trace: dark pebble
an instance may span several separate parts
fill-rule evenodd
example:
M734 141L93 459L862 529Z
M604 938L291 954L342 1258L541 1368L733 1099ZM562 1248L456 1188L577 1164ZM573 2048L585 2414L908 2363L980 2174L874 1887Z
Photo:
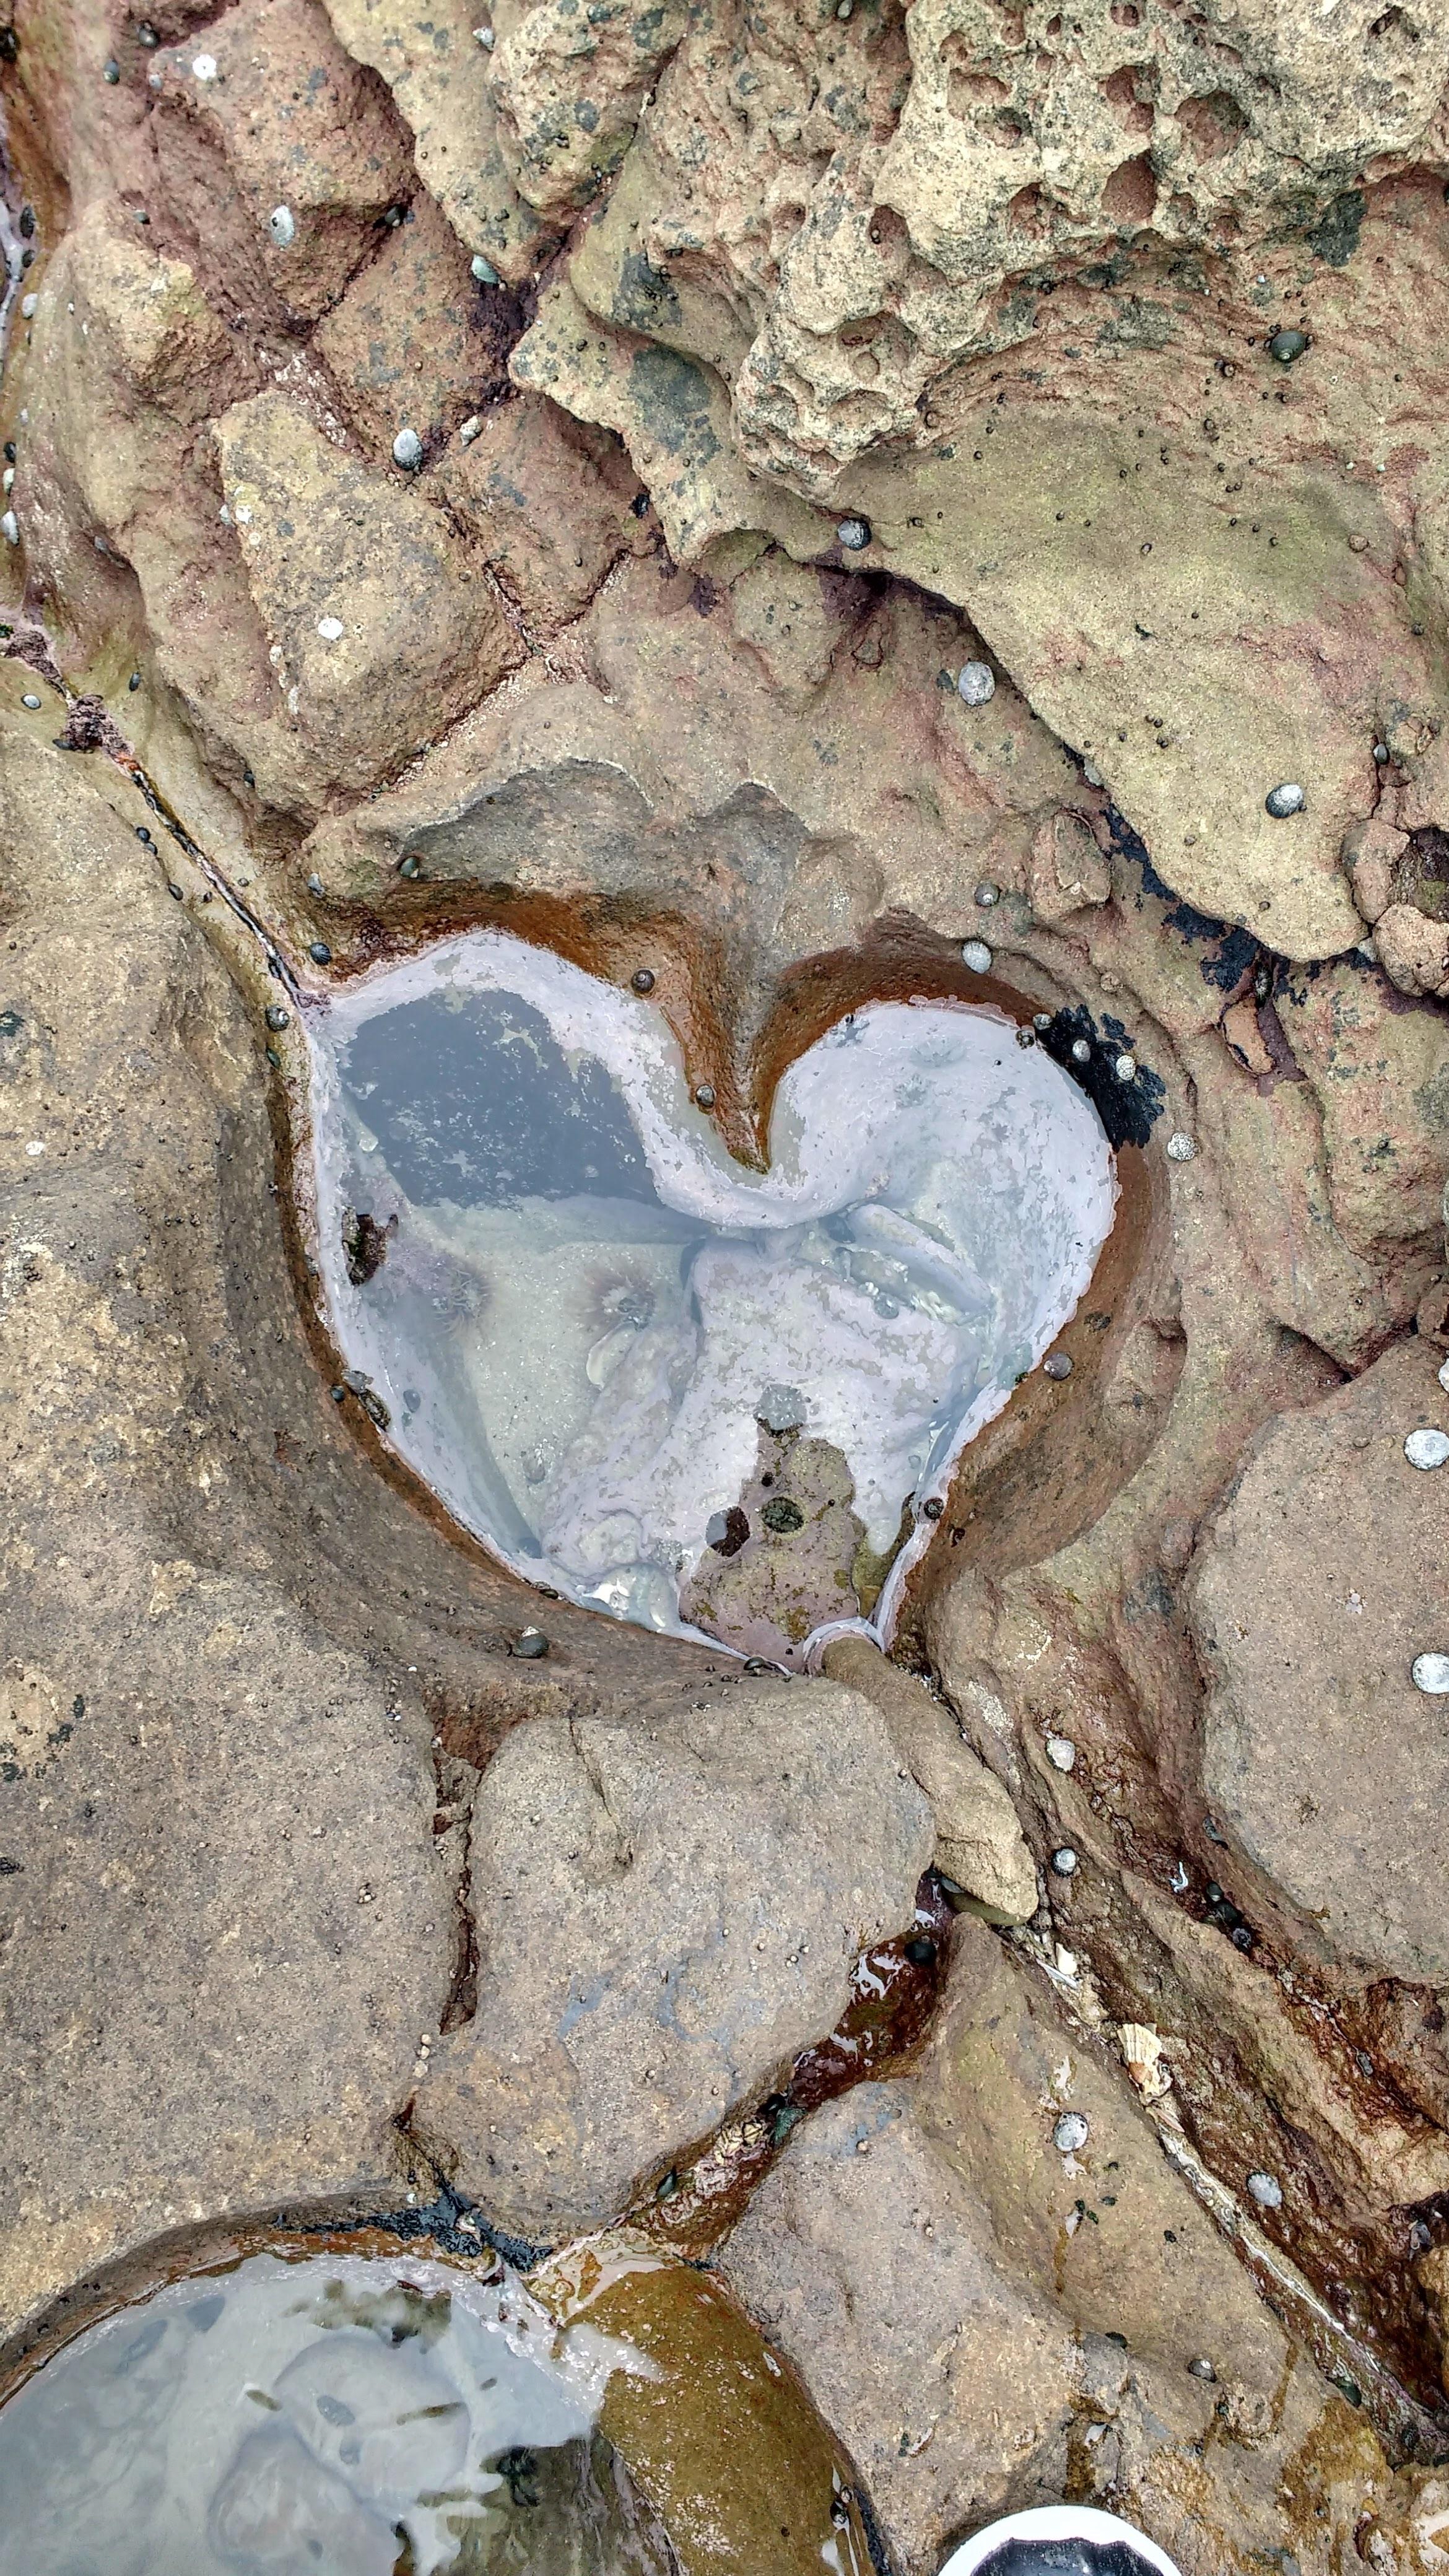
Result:
M944 1509L944 1502L939 1497L931 1497L926 1500L922 1506L922 1516L929 1520L938 1520L942 1517Z
M344 1402L348 1390L344 1384L334 1384L330 1390L332 1399L335 1403L340 1405Z
M702 1084L696 1087L694 1095L696 1105L707 1111L715 1107L716 1095L713 1087L708 1084Z
M515 1641L512 1650L516 1657L524 1659L539 1659L547 1655L549 1650L547 1638L537 1628L525 1628Z
M1287 329L1277 333L1268 343L1270 356L1282 365L1290 365L1305 352L1309 344L1306 335L1298 329Z
M871 543L871 528L868 520L859 515L849 515L838 524L836 534L840 544L846 551L862 551Z
M119 83L121 75L119 63L113 58L105 63L103 77L108 84L115 85Z
M325 942L319 940L311 943L309 947L309 956L316 964L325 966L332 961L332 952Z
M743 1666L744 1673L750 1677L772 1674L776 1668L767 1660L759 1657L751 1657L746 1660Z
M137 670L130 675L128 683L128 692L133 693L139 690L141 683L141 672Z
M269 1030L279 1032L290 1026L290 1013L284 1008L276 1004L267 1006L265 1013L265 1021Z
M937 1947L934 1941L928 1938L922 1937L909 1940L904 1946L904 1957L913 1964L924 1965L932 1963L937 1958Z
M646 994L653 989L655 981L654 973L646 968L640 968L634 972L631 978L632 989L639 994Z
M405 879L411 881L420 877L422 872L421 861L414 855L409 854L399 862L398 874Z
M147 847L155 847L149 828L143 825L135 827L136 838Z

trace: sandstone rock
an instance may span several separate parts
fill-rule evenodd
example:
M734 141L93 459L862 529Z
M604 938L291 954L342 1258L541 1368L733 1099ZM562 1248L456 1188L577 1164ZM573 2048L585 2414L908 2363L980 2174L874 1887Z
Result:
M216 429L226 499L289 709L308 748L332 778L357 790L372 784L486 692L522 656L498 604L439 512L393 477L370 473L318 431L305 411L280 394L269 392L227 412Z
M473 280L466 251L429 196L423 194L389 234L378 256L353 283L317 331L313 345L340 388L348 417L376 462L389 462L395 433L406 424L418 431L426 444L477 411L507 383L503 312L512 302Z
M504 151L522 196L546 218L561 220L596 196L629 147L640 106L658 70L684 33L688 15L682 0L601 14L581 25L568 0L539 0L519 10L496 48L492 85Z
M382 90L338 45L319 0L243 0L208 26L204 55L216 64L215 76L203 81L193 73L193 53L158 57L160 122L159 163L170 215L215 253L224 242L242 271L231 279L232 293L253 280L295 320L312 321L333 302L373 243L381 217L407 193L408 157ZM295 230L284 244L273 239L269 219L280 205L289 210Z
M1042 827L1034 840L1028 890L1033 911L1041 921L1055 923L1089 906L1106 903L1111 893L1111 873L1088 823L1082 815L1064 811Z
M1411 995L1449 996L1449 921L1432 919L1409 903L1394 903L1380 914L1375 923L1375 944L1379 960L1396 987Z
M931 1805L936 1831L936 1865L974 1900L972 1909L991 1922L1025 1922L1035 1913L1039 1896L1036 1868L1006 1790L965 1741L949 1710L910 1674L890 1663L868 1639L842 1636L824 1649L824 1672L867 1696L882 1714L900 1753Z
M1382 978L1356 959L1327 966L1318 975L1284 979L1274 1005L1289 1048L1313 1094L1321 1124L1331 1220L1344 1242L1376 1266L1395 1270L1405 1305L1420 1265L1431 1271L1441 1258L1443 1175L1449 1167L1449 1069L1439 1014L1430 1007L1410 1008Z
M356 59L381 75L414 137L417 173L471 254L484 256L509 282L521 283L551 243L533 210L521 203L500 149L486 53L473 34L478 15L473 0L438 0L421 19L409 0L325 0L337 38Z
M1199 1922L1134 1875L1129 1892L1143 1919L1166 1948L1196 2010L1232 2043L1251 2082L1319 2152L1355 2217L1427 2200L1449 2187L1449 2136L1431 2121L1408 2116L1393 2102L1380 2101L1367 2111L1344 2045L1333 2049L1317 2015L1294 2001L1270 1969L1244 1956L1217 1926Z
M909 1921L931 1840L928 1812L875 1711L853 1693L827 1684L743 1684L727 1703L645 1726L544 1720L513 1732L483 1777L471 1826L471 1904L478 1959L477 2017L443 2038L416 2099L415 2122L468 2191L518 2234L553 2240L618 2215L653 2167L710 2130L843 2012L854 1954Z
M526 394L489 409L476 438L466 447L454 442L439 463L437 479L452 511L518 604L531 635L548 636L583 612L615 560L639 541L639 523L629 509L637 485L626 459L595 433L599 454L590 452L583 432L550 402Z
M1258 4L1235 15L1231 40L1209 61L1196 32L1152 7L1125 21L1098 0L1075 32L936 0L905 29L859 19L816 35L791 21L763 20L728 51L712 24L691 31L663 75L640 136L652 164L646 216L618 235L616 261L688 269L695 297L732 316L737 355L727 374L746 461L819 491L872 444L918 441L973 359L986 360L1032 337L1040 325L1042 287L1104 286L1134 263L1167 293L1209 243L1253 245L1290 222L1330 261L1349 257L1363 207L1355 187L1366 147L1383 171L1412 166L1442 99L1442 68L1397 24L1374 38L1372 0L1359 0L1344 52L1324 57L1308 0L1277 14Z
M801 2128L726 2245L726 2275L795 2365L864 2468L879 2515L911 2576L932 2576L948 2544L1004 2509L1068 2492L1122 2512L1169 2551L1188 2576L1245 2576L1268 2547L1287 2547L1314 2569L1342 2568L1367 2484L1385 2474L1382 2455L1262 2306L1230 2249L1163 2157L1152 2128L1125 2087L1064 2025L1047 1990L1026 1977L984 1928L961 1923L946 2012L917 2080L861 2087ZM1053 2145L1056 2122L1068 2104L1087 2119L1087 2141L1069 2158ZM1295 2485L1290 2467L1307 2444L1323 2466L1310 2492ZM1214 2448L1211 2480L1194 2468L1205 2442ZM1189 2360L1210 2359L1216 2382L1192 2375Z
M27 742L7 717L0 726L4 830L9 947L0 995L11 1150L0 1236L6 1363L0 1784L6 2054L16 2083L5 2126L0 2265L4 2332L89 2269L174 2226L269 2201L389 2190L391 2121L405 2099L418 2035L440 2013L452 1972L451 1877L431 1834L435 1794L422 1710L393 1696L360 1635L338 1639L296 1597L298 1561L246 1504L246 1443L218 1431L213 1385L242 1385L247 1365L224 1291L224 1230L245 1239L251 1192L228 1151L249 1148L264 1207L266 1163L248 1015L151 858L91 786L92 765Z
M1395 876L1408 845L1408 835L1389 824L1373 818L1348 834L1344 854L1349 865L1355 899L1366 921L1374 924L1394 899Z
M1449 1955L1438 1898L1441 1811L1449 1777L1437 1706L1412 1685L1414 1657L1443 1643L1443 1502L1434 1477L1409 1465L1402 1442L1418 1424L1449 1425L1449 1409L1424 1346L1410 1338L1321 1404L1277 1417L1251 1446L1232 1492L1200 1537L1187 1588L1192 1630L1209 1680L1203 1779L1216 1816L1343 1958L1378 1972L1442 1983L1449 1975Z

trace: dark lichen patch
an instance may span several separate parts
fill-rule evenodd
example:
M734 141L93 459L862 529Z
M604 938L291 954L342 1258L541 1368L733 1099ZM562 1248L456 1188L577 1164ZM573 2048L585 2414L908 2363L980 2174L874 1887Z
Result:
M1343 268L1358 250L1366 200L1361 190L1351 190L1337 197L1307 234L1309 246L1321 260L1334 267Z

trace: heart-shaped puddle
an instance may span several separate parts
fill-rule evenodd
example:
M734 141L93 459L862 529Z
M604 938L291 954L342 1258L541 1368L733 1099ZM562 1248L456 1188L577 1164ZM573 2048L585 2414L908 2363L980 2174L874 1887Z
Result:
M665 1631L713 1634L739 1650L803 1661L812 1631L865 1611L884 1638L962 1447L1002 1406L1075 1310L1111 1225L1117 1192L1113 1157L1097 1113L1061 1069L996 1010L938 999L873 1004L833 1027L786 1070L773 1103L768 1171L742 1168L690 1094L677 1045L655 1006L511 935L474 931L309 1006L318 1254L337 1342L375 1420L461 1522L518 1572L586 1605Z

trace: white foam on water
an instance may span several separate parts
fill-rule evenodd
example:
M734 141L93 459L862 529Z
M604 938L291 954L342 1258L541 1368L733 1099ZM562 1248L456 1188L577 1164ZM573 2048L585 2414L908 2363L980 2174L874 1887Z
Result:
M844 1454L871 1547L889 1550L906 1507L944 1496L960 1452L1047 1351L1086 1289L1116 1211L1115 1161L1095 1109L1060 1067L995 1008L933 999L873 1004L833 1028L789 1067L775 1095L766 1172L737 1165L691 1096L679 1050L657 1006L505 932L471 932L303 1006L311 1052L316 1251L337 1345L387 1409L389 1439L460 1520L516 1571L589 1605L685 1635L678 1597L704 1555L710 1518L735 1506L758 1461L757 1409L771 1386L798 1394L803 1430ZM369 1087L354 1078L357 1041L395 1011L460 1034L484 995L512 997L544 1022L568 1066L553 1065L553 1114L575 1160L588 1115L599 1115L601 1187L495 1189L440 1184L435 1158L425 1195L408 1198L395 1169L440 1109L455 1116L457 1073L441 1102L428 1061L408 1059L403 1034L383 1086L395 1150L369 1125ZM400 1223L372 1280L350 1278L341 1235L344 1207ZM870 1626L888 1641L906 1578L934 1527L920 1518L896 1558ZM609 1190L607 1130L630 1133L643 1160L635 1180ZM592 1058L607 1084L556 1102ZM511 1063L538 1052L510 1036Z

